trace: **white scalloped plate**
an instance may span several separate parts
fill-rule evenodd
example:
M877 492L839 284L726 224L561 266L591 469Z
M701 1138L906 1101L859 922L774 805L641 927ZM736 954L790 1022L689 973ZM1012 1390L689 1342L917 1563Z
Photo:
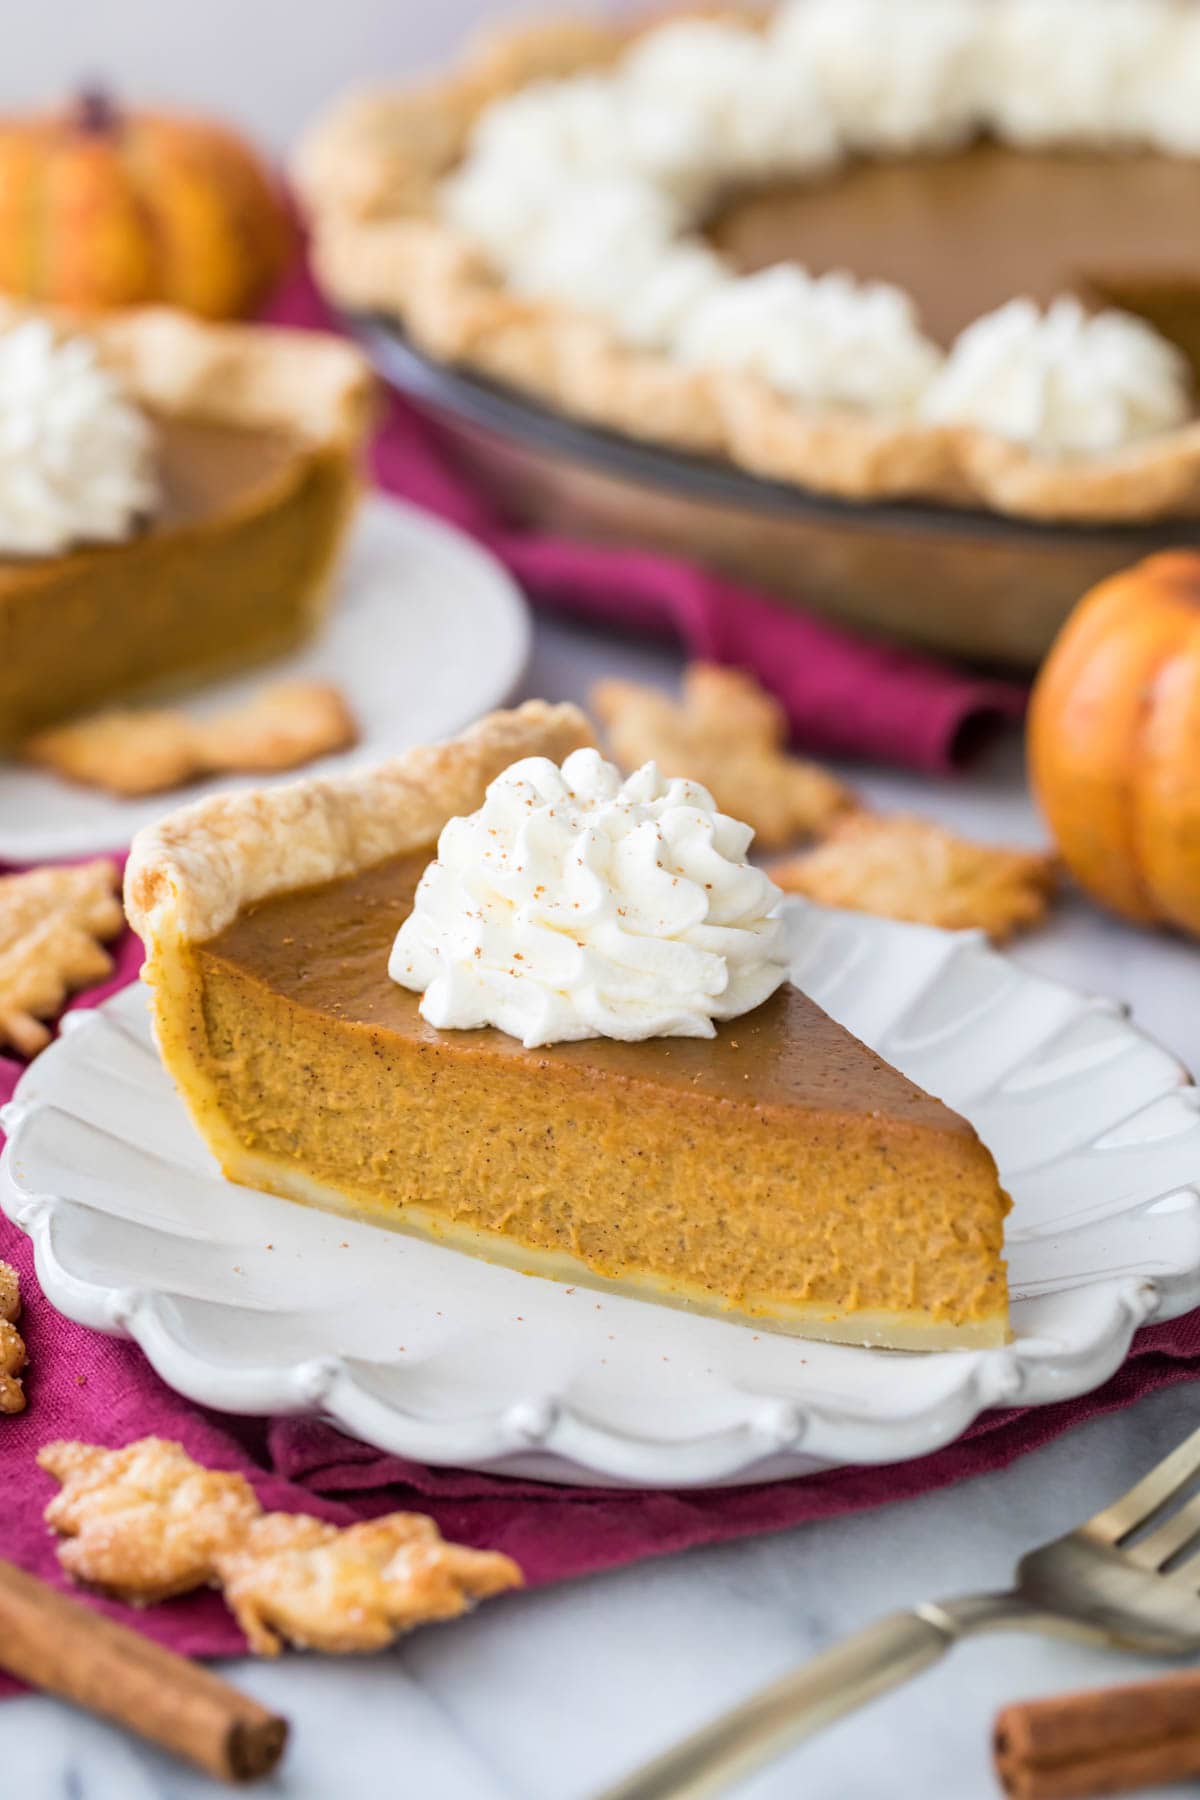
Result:
M789 915L797 983L901 1070L969 1116L994 1152L1015 1203L1007 1232L1016 1341L1005 1349L918 1355L809 1343L490 1266L458 1253L227 1184L193 1131L153 1049L143 993L135 985L96 1011L73 1014L67 1032L31 1066L4 1118L11 1136L0 1170L0 1205L35 1241L39 1276L53 1304L74 1320L135 1338L162 1377L194 1400L239 1413L318 1412L362 1440L426 1462L481 1467L566 1481L668 1486L758 1481L848 1461L885 1462L920 1455L951 1441L990 1405L1058 1401L1100 1385L1123 1361L1135 1328L1200 1305L1200 1106L1184 1071L1115 1007L1026 972L977 939L791 903Z

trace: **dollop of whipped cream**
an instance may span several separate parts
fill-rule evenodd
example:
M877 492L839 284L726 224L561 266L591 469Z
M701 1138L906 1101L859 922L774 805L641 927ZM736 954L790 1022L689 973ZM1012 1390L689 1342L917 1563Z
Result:
M829 166L841 153L833 118L809 67L800 60L780 57L771 41L761 33L727 20L684 19L666 23L640 37L620 64L617 77L625 117L651 112L659 121L657 141L646 128L643 155L656 140L662 160L672 145L676 166L690 160L693 172L717 184L772 174L808 174Z
M1174 0L1086 0L1082 8L1076 0L1002 0L979 7L985 117L996 134L1020 145L1060 143L1105 146L1155 135L1155 93L1171 61L1172 41L1191 5Z
M569 203L550 229L530 231L525 245L508 250L510 279L516 291L548 296L610 316L619 309L631 290L650 279L672 249L672 232L677 222L670 201L651 186L620 177L578 182Z
M651 762L626 779L594 750L580 750L559 766L544 757L519 760L492 783L478 812L449 821L417 890L413 911L396 936L387 971L395 982L422 993L421 1015L439 1030L495 1026L530 1047L598 1036L634 1041L654 1037L712 1037L715 1021L735 1018L766 1000L788 976L780 892L764 873L745 862L752 829L720 813L706 788L684 779L664 779Z
M785 63L807 69L824 99L843 142L857 149L895 151L951 146L966 139L978 127L980 110L980 0L831 0L792 0L779 8L769 29L770 47Z
M884 283L860 283L839 271L816 277L795 265L781 264L722 285L692 309L679 329L676 352L681 362L698 367L736 369L754 373L781 392L813 405L838 405L894 414L909 413L941 364L941 351L921 333L911 299L900 289Z
M1191 413L1190 373L1183 355L1143 321L1113 308L1090 316L1074 298L1063 296L1043 311L1030 299L1016 299L970 324L955 342L942 369L925 394L920 411L929 422L969 424L1017 442L1034 444L1047 456L1106 452L1183 424Z
M124 541L159 504L154 435L150 422L128 399L115 375L102 365L94 343L84 336L61 337L45 319L29 319L0 332L0 554L46 556L60 553L77 544Z
M1135 139L1148 141L1170 154L1192 158L1200 156L1200 34L1200 8L1186 0L1158 0L1157 8L1167 15L1139 56L1135 78L1127 84Z

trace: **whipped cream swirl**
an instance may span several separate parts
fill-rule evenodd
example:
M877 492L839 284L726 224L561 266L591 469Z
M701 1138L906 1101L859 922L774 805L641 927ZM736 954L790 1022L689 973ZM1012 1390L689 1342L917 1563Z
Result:
M629 292L651 277L669 252L674 221L669 203L654 189L629 180L613 179L575 184L570 205L551 230L531 231L525 243L509 263L510 279L516 291L544 295L607 314L620 307Z
M987 122L1000 137L1020 145L1063 144L1105 147L1157 138L1157 95L1172 64L1176 38L1193 6L1179 0L1086 0L1082 8L1076 0L1005 0L979 7L981 63L986 72L983 99Z
M1063 296L1042 312L1030 299L1014 300L977 320L962 332L922 401L922 415L928 422L969 424L1052 455L1103 453L1184 424L1191 411L1190 374L1186 361L1175 348L1141 320L1112 308L1090 316L1075 299Z
M49 557L79 544L124 541L159 503L153 430L148 420L128 399L115 375L101 364L94 344L84 336L61 337L45 319L30 319L0 332L0 554Z
M902 152L952 146L968 138L979 127L982 71L980 12L995 0L791 0L779 8L769 29L770 46L785 63L806 68L832 114L841 143L862 151Z
M810 69L798 59L782 57L764 34L729 21L697 19L672 20L640 36L619 66L616 79L624 118L657 117L659 157L672 145L670 164L679 174L689 165L710 195L724 183L772 175L808 175L831 166L841 154L834 121ZM653 140L644 126L643 164L652 172L648 150Z
M658 1036L713 1037L715 1021L737 1017L762 1003L788 976L781 893L764 873L745 862L752 829L720 813L706 788L684 779L664 779L650 762L626 780L594 750L580 750L559 767L544 757L520 760L492 783L478 812L449 821L392 950L388 974L400 985L423 992L420 1013L439 1030L495 1026L531 1047L598 1036L634 1041Z
M675 348L679 361L699 368L743 370L756 375L780 392L810 404L827 404L902 415L910 411L941 364L941 351L921 333L910 297L887 283L861 283L837 270L816 278L794 264L778 264L751 275L728 281L700 300L681 324Z

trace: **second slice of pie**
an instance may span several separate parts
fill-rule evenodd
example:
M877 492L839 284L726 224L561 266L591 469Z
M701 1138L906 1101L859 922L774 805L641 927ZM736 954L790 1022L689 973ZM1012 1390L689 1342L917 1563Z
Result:
M332 335L256 325L213 325L167 309L136 310L72 325L0 304L0 409L7 405L10 442L0 454L0 751L59 722L122 701L172 693L281 656L318 630L327 612L333 571L358 499L360 454L372 411L373 378L361 353ZM123 522L96 516L112 510L135 429L143 444L144 508L131 504Z

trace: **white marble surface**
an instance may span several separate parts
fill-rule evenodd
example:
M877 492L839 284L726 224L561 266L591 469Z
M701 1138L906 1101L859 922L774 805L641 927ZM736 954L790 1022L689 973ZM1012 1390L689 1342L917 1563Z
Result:
M1002 1473L892 1508L638 1567L497 1603L455 1627L418 1634L391 1654L353 1665L291 1656L274 1666L237 1661L226 1672L294 1720L294 1742L281 1774L258 1791L293 1800L580 1800L716 1710L878 1613L926 1598L1003 1584L1020 1551L1065 1529L1123 1488L1200 1421L1200 1387L1178 1387L1083 1427ZM740 1790L750 1800L985 1800L997 1792L986 1760L990 1720L1008 1700L1149 1673L1149 1663L1031 1639L994 1637L965 1646L916 1684L843 1723ZM178 1800L222 1791L113 1731L48 1700L4 1702L0 1795L27 1800ZM1054 976L1129 1000L1145 1027L1194 1067L1200 1065L1197 950L1182 943L1125 929L1076 900L1017 954ZM858 771L854 775L877 801L920 809L980 834L1036 843L1039 833L1012 742L970 776L946 783ZM527 691L577 697L603 671L670 678L674 657L565 627L542 625Z

